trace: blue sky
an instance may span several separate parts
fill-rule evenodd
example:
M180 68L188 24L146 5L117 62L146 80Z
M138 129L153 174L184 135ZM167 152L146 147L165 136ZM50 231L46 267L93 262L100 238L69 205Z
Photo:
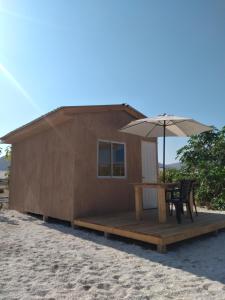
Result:
M191 117L209 125L213 124L219 128L224 125L225 105L225 1L213 0L179 0L175 1L145 0L88 0L40 0L36 1L24 0L5 0L0 3L0 136L59 106L123 103L127 103L150 116L166 112L172 114ZM177 148L184 144L185 139L177 138L167 138L167 162L174 162ZM161 161L161 150L159 156Z

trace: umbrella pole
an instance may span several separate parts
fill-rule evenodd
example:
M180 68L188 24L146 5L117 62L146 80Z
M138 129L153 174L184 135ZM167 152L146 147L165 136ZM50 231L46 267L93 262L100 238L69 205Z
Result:
M163 127L163 181L165 184L165 135L166 123L164 120Z

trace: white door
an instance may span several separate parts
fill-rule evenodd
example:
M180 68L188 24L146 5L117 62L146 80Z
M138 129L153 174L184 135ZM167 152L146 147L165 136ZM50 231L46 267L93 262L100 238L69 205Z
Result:
M157 182L157 176L158 172L157 167L158 162L157 161L157 148L156 143L152 142L150 142L142 141L141 145L142 161L142 181L145 182ZM148 188L144 188L143 191L143 209L157 208L157 193L156 189Z

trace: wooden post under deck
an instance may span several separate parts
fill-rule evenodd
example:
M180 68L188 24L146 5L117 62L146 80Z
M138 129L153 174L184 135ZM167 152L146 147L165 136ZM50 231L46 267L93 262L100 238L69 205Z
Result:
M43 215L43 220L44 222L48 222L48 216Z
M160 253L166 253L167 251L167 246L165 245L159 245L161 244L157 245L157 251Z
M104 237L107 239L111 238L110 237L110 233L106 232L104 232Z
M75 225L74 220L73 220L69 223L71 224L71 228L74 229L79 229L79 226Z

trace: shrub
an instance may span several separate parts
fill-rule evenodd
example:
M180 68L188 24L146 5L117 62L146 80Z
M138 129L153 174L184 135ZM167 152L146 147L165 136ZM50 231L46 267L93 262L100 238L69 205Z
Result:
M220 130L215 128L210 132L206 132L196 136L191 137L188 141L188 143L177 152L177 156L182 163L182 167L181 172L182 174L194 179L198 182L199 186L196 192L196 196L199 204L208 206L209 208L216 209L225 210L225 126Z

